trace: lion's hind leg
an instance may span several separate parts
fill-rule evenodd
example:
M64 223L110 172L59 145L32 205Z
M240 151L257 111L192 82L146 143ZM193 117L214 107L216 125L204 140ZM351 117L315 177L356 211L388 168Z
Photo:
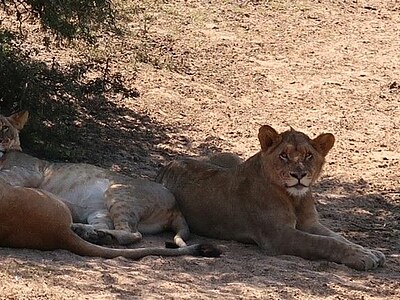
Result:
M139 242L142 238L142 234L138 231L137 226L139 220L136 216L127 213L127 210L122 208L118 206L113 208L115 209L110 211L113 223L113 229L99 229L99 231L103 232L110 235L115 243L122 245L127 245ZM121 203L122 207L125 204Z
M102 210L91 213L87 218L87 224L77 223L72 224L72 230L82 238L90 242L97 244L111 244L128 245L140 241L142 237L138 231L134 232L124 216L122 220L115 222L111 219L110 215L107 210Z
M110 244L114 241L111 236L103 230L107 230L113 228L112 222L106 209L102 209L89 212L87 216L83 216L80 218L73 218L81 221L86 223L73 223L70 228L78 235L82 238L92 243L99 244Z
M112 236L108 233L103 230L105 229L98 229L93 226L89 224L75 223L71 224L71 229L79 236L85 240L92 243L100 245L112 244L113 240Z
M142 239L142 234L138 230L138 226L142 213L140 209L136 209L131 201L125 200L131 198L130 194L131 188L130 186L115 184L110 187L106 194L106 201L108 208L109 214L113 224L113 230L108 231L115 239L118 244L123 245L127 245L138 242Z
M176 233L174 237L174 243L179 247L183 247L187 246L186 242L185 241L189 239L190 233L188 225L184 217L180 211L177 210L173 213L171 225L171 229Z

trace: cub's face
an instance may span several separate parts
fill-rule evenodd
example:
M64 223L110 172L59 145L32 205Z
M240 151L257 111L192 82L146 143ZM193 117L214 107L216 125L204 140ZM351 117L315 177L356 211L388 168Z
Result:
M325 160L325 156L334 144L334 138L332 134L322 134L313 140L303 133L293 130L287 131L280 134L270 127L261 127L259 137L262 148L262 153L263 165L266 173L272 183L281 187L286 190L288 194L298 197L304 196L309 190L311 186L317 179L321 172Z
M0 115L0 152L3 153L10 149L21 150L19 138L19 130L21 130L25 124L27 120L28 116L28 112L20 112L7 117Z

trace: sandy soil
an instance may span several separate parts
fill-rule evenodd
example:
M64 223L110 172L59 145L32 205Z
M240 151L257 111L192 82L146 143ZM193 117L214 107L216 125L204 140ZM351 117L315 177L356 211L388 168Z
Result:
M361 245L379 249L387 255L387 266L370 272L358 272L341 265L286 256L270 257L263 255L257 247L228 241L212 240L225 251L220 259L184 257L176 258L148 257L136 262L121 258L109 260L79 257L64 251L44 252L28 250L0 249L0 299L261 299L400 299L400 177L400 2L395 0L345 1L194 1L130 1L117 7L131 17L124 22L125 37L103 36L97 48L86 51L106 61L110 74L121 74L125 87L138 90L138 94L114 90L77 105L73 122L67 123L76 133L74 137L66 138L61 147L78 148L81 153L68 160L89 162L135 176L153 178L161 165L179 156L208 154L217 151L232 151L246 158L258 151L257 131L260 125L269 124L282 131L291 126L312 136L322 132L333 132L338 142L329 155L324 174L316 187L316 199L324 223ZM24 47L35 45L42 51L33 51L33 57L50 65L55 59L62 69L82 58L77 49L52 47L45 51L40 37L33 35L27 38ZM171 234L147 237L141 245L161 245ZM43 151L29 149L43 157L47 157ZM206 240L202 237L193 237L193 242Z

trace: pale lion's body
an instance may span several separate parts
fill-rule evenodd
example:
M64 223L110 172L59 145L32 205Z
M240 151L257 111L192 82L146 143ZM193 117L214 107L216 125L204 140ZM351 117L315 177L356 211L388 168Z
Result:
M165 185L175 196L177 202L189 225L191 231L198 234L215 238L234 240L247 243L255 243L271 255L285 254L298 256L309 259L323 259L345 264L353 268L361 270L373 269L384 264L385 258L381 252L364 248L349 241L320 224L311 191L311 187L320 174L324 162L324 158L334 144L334 137L330 134L323 134L312 140L302 133L292 130L279 134L270 126L261 126L259 133L261 151L242 163L232 164L218 163L218 158L210 162L192 159L173 161L160 172L157 181Z
M92 256L108 258L113 258L119 256L134 259L138 259L148 255L176 256L185 255L218 256L219 252L211 246L207 245L194 245L183 247L176 249L154 248L122 249L107 248L89 243L80 237L71 229L72 219L70 212L66 205L54 195L43 190L12 186L0 178L0 246L5 247L38 249L41 250L49 250L64 249L83 256Z
M105 243L116 242L120 244L128 244L136 242L141 239L143 233L156 233L166 230L171 230L176 232L174 240L179 247L186 246L184 240L188 238L189 232L185 219L177 208L174 197L167 189L160 184L144 179L137 179L121 175L89 164L53 163L33 157L21 151L18 134L27 120L27 112L22 112L8 117L0 116L0 150L3 155L0 159L0 177L11 185L39 189L52 193L62 200L70 209L73 219L75 232L85 239L95 243Z

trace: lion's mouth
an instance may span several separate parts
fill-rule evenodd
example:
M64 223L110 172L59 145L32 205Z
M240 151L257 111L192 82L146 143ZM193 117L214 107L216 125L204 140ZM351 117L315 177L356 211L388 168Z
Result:
M286 188L294 188L298 190L304 189L305 188L309 188L309 186L307 186L301 183L297 183L297 184L289 186L290 185L286 185Z
M291 195L297 197L301 197L305 195L306 195L309 190L309 186L299 183L296 184L288 186L290 185L287 185L286 188L287 192Z

